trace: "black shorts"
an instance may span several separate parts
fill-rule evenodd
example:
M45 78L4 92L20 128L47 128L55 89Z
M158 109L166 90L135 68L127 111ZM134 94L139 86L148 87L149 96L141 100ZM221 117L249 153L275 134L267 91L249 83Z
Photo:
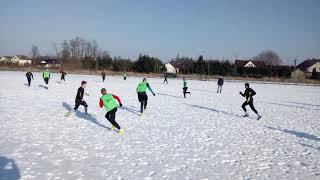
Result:
M44 78L45 83L48 84L49 80L49 78Z
M138 98L139 102L146 101L148 100L148 96L147 96L146 92L138 92Z

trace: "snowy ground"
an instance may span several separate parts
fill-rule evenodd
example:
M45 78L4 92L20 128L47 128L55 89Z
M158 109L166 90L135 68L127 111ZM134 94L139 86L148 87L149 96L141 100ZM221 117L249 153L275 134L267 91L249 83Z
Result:
M252 118L243 118L241 105L244 100L238 93L244 90L244 83L226 82L222 94L215 93L217 82L195 81L188 81L192 94L186 99L182 98L182 81L169 79L169 85L163 85L161 79L148 79L156 94L155 98L149 94L149 108L143 117L138 116L139 105L134 88L142 78L130 78L125 83L121 77L108 77L103 84L100 77L84 75L68 75L66 83L60 83L58 74L53 74L48 89L43 88L44 83L37 72L30 88L25 85L26 79L23 72L10 72L0 71L0 179L80 179L244 179L320 179L320 87L262 84L250 84L256 90L255 103L258 110L264 117L257 122L255 114L249 111ZM111 92L120 96L125 107L117 112L117 122L127 130L123 136L109 130L111 126L104 117L105 110L99 108L98 103L102 86ZM80 112L68 118L63 117L69 108L73 107L76 90L83 79L89 82L86 91L90 96L85 99L89 105L89 110L97 116L89 119L83 116L83 107L79 108Z

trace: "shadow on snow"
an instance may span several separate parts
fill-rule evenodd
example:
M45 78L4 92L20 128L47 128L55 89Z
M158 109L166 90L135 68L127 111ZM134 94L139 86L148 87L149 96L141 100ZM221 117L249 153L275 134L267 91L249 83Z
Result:
M320 105L314 104L310 104L306 103L296 102L288 101L288 103L297 104L303 105L310 106L320 107Z
M10 159L4 156L0 156L0 179L9 180L17 180L21 178L20 172L18 167L13 159Z
M85 116L87 115L83 112L81 112L77 110L74 114L79 118L82 119L89 121L97 125L98 126L103 127L101 128L105 128L109 130L110 130L112 129L98 122L96 118L92 116ZM73 109L68 103L64 102L62 104L64 108L68 110L69 111L73 110Z
M39 85L37 86L45 89L48 89L46 86L42 85Z
M200 91L205 92L214 93L216 91L205 90L201 89L189 88L192 90Z
M197 108L202 109L208 110L219 113L226 115L231 116L242 118L243 118L243 116L235 113L225 111L221 110L219 110L207 107L196 105L184 103L186 105ZM248 117L246 118L254 119L256 118Z
M298 108L302 109L315 110L320 110L320 109L316 109L307 107L304 107L292 105L278 103L268 102L263 102L262 100L262 103L274 105L284 106L287 107Z
M302 146L312 148L316 150L320 151L320 147L318 147L318 148L311 145L306 144L302 143L297 143L300 144Z
M181 96L169 95L170 94L161 93L157 93L157 95L166 96L177 98L184 98Z
M139 113L140 112L132 108L125 106L123 106L119 109L125 110L136 115L140 116Z
M317 136L303 132L301 132L293 130L282 129L268 126L263 126L266 128L273 130L280 131L284 133L287 133L295 136L299 138L304 138L309 140L320 141L320 137L319 139Z

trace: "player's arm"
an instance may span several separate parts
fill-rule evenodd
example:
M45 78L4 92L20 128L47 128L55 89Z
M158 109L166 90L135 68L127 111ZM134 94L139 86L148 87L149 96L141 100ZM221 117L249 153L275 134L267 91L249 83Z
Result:
M120 106L121 107L122 107L122 103L120 98L117 96L113 94L113 96L112 94L113 98L117 100Z
M148 84L150 83L147 83L147 87L150 92L155 96L155 94L152 89L150 85Z
M256 92L255 91L251 89L251 96L257 95L256 94Z
M104 104L101 98L100 99L99 104L100 108L102 108Z

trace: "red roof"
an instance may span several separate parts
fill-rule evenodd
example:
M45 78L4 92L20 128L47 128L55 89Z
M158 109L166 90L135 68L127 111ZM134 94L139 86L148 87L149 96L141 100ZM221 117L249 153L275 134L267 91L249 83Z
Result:
M313 60L309 59L302 62L302 63L297 66L297 68L301 70L301 71L305 71L310 67L318 62L320 62L320 60L312 59Z
M265 67L265 63L264 61L250 60L236 60L235 62L235 66L238 67L244 67L247 63L251 61L256 67L257 68L263 68Z

